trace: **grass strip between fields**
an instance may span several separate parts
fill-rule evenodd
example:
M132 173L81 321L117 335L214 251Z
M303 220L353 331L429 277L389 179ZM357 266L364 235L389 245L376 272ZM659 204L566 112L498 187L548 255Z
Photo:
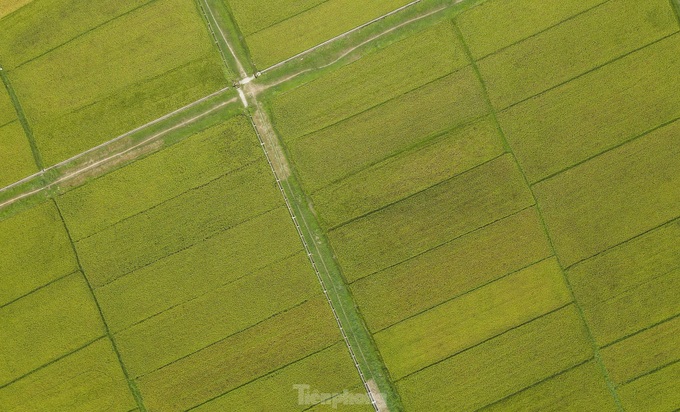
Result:
M369 332L356 309L354 301L337 264L323 232L310 209L305 194L293 176L289 176L284 180L280 180L277 170L286 170L287 159L281 157L283 152L272 148L276 143L263 140L268 132L259 128L272 126L262 108L258 107L260 118L264 118L266 124L253 122L253 126L257 134L266 155L297 230L306 250L343 337L364 384L369 396L375 397L367 383L372 380L376 385L389 410L394 412L403 410L399 398L391 383L386 370ZM267 138L279 139L275 135ZM280 165L275 167L274 162Z

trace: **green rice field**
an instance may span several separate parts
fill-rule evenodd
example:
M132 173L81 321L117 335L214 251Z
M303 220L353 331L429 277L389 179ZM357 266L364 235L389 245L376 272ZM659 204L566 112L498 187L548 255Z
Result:
M675 412L680 408L680 4L675 0L369 0L121 0L11 0L0 3L0 406L2 412L78 411L93 412L355 411L360 412Z

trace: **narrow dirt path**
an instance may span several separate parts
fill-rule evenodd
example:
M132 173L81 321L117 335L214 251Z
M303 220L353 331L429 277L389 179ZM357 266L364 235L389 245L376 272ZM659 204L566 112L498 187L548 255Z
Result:
M47 190L60 184L66 182L71 181L90 171L110 164L114 161L123 161L130 160L142 154L146 154L149 150L143 150L135 156L131 158L125 158L126 155L139 149L152 144L161 137L203 118L216 111L230 104L236 103L238 99L234 98L218 104L197 115L183 121L154 134L131 146L122 151L113 154L102 159L97 160L80 168L74 170L43 186L16 196L1 203L0 208L8 206L22 199ZM42 172L32 176L35 177L42 175L47 171L55 168L56 165ZM158 123L155 121L144 126L145 127ZM80 158L85 154L82 154L77 157ZM116 141L120 139L120 137L113 140ZM135 129L136 132L142 129ZM133 132L128 132L126 136Z

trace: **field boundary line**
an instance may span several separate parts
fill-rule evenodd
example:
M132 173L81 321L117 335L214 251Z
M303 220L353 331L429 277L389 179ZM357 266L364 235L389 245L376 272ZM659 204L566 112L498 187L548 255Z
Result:
M148 0L147 2L131 9L123 13L113 17L103 22L80 33L58 45L55 46L43 52L20 63L16 66L11 68L11 70L19 69L21 67L44 56L85 36L94 31L118 19L134 12L148 5L157 1L158 0Z
M141 394L134 381L131 377L123 361L122 357L112 333L109 327L99 302L97 298L91 283L84 270L81 263L79 254L71 236L70 231L57 202L53 198L51 200L57 211L61 220L64 229L66 233L81 275L89 291L90 296L96 307L105 332L105 337L107 337L111 345L128 385L130 392L141 412L146 412L146 410Z
M680 358L670 361L658 366L655 368L639 375L633 378L627 380L619 385L617 386L621 387L625 386L638 380L646 377L653 374L661 371L669 367L671 367L679 363L680 363Z
M155 134L128 148L121 152L119 152L90 164L82 168L80 168L36 189L24 193L8 200L0 204L0 208L13 204L17 201L32 195L42 192L83 173L100 166L113 159L117 158L153 141L158 138L165 135L186 125L194 122L212 113L227 105L235 102L235 98L231 100L221 103L202 113L178 124ZM49 170L46 168L43 173ZM0 193L5 190L3 188Z
M477 62L504 51L525 41L531 39L551 30L565 23L578 18L594 10L614 0L604 0L599 3L564 19L526 37L516 41L512 43L502 47L490 53L484 55L476 59Z
M307 254L312 267L336 322L354 365L363 383L367 394L374 408L378 412L382 412L377 403L378 401L371 390L367 379L358 360L354 349L344 328L332 299L329 294L329 290L322 276L315 260L312 249L306 239L299 222L301 219L313 240L313 232L309 227L307 222L303 215L298 218L277 171L268 152L266 143L257 124L254 120L252 116L250 116L252 126L268 162L296 230ZM315 250L326 271L327 277L331 277L321 252L316 244L314 243ZM364 355L360 345L357 346L360 354L364 360L366 366L370 367ZM262 117L264 117L263 109L258 106L256 112ZM346 320L349 322L344 306L340 305ZM290 182L285 180L289 191L293 192ZM279 151L275 149L275 154L279 156ZM277 159L277 162L282 163L283 159ZM266 118L263 123L270 124ZM336 298L341 301L339 294Z
M39 172L11 184L0 189L0 193L1 193L11 188L32 178L65 165L81 158L95 151L103 148L133 134L156 124L195 106L221 94L232 88L230 87L225 87L186 105L138 127L122 134L114 138L89 149L63 161L48 167ZM0 207L4 205L3 203Z
M75 239L74 237L74 242L80 242L121 223L140 215L155 209L190 192L204 188L209 185L214 183L219 180L227 177L233 174L241 172L255 165L259 161L256 159L245 164L235 169L229 171L207 181L199 185L190 188L163 200L143 210L141 210L114 222L107 226L88 235Z
M452 21L454 29L474 69L489 110L500 134L503 144L508 150L521 174L527 188L533 198L541 225L551 250L556 259L559 266L562 277L569 292L571 300L577 310L582 325L585 329L591 347L603 378L616 405L619 412L623 412L625 410L616 388L616 386L611 378L602 358L599 346L587 321L584 311L577 299L571 283L554 245L550 232L544 218L541 207L529 181L522 167L513 151L499 122L496 112L489 95L484 79L457 23Z
M331 227L327 229L327 233L334 231L363 219L368 218L389 208L429 191L445 185L455 179L460 178L465 175L473 172L477 169L485 166L509 154L510 153L502 153L481 163L461 172L445 178L440 181L435 183L415 192L381 206L375 209L360 215L354 217L340 224Z
M11 100L16 112L17 118L21 125L29 144L36 167L41 171L44 171L43 162L30 125L27 119L22 106L12 86L6 71L0 66L0 77Z
M244 67L241 63L237 56L235 51L232 46L228 40L226 35L224 31L220 25L212 9L209 5L207 0L198 0L203 2L209 13L222 39L227 47L234 58L234 61L237 67L238 74L243 78L248 77ZM218 43L218 48L222 54L222 50ZM215 35L214 31L212 35Z
M279 20L268 26L257 30L251 33L246 34L242 32L243 37L245 38L259 33L291 19L301 15L322 5L329 2L331 0L323 0L316 5Z
M268 376L296 364L331 348L341 342L343 339L338 339L330 344L307 354L302 357L267 372L217 395L200 403L190 407L185 412L189 412L220 398L230 393L238 390L244 387ZM317 404L312 406L319 405Z
M67 353L58 356L38 367L8 382L0 385L0 390L8 387L28 377L33 374L38 372L74 354L103 339L106 339L106 335L103 334L87 342L80 346L73 349Z
M264 85L264 90L265 90L291 80L310 71L321 70L335 64L355 51L360 48L382 37L414 22L427 18L448 8L450 6L444 5L425 14L412 18L397 25L389 28L375 35L344 51L336 58L330 62L314 68L310 68L302 70L270 84ZM460 2L464 0L458 0L456 4Z
M679 28L680 28L680 1L678 0L670 0L672 9L673 9L676 19L677 19Z
M553 314L566 309L575 303L571 302L568 302L566 303L555 307L541 314L526 320L519 324L509 327L501 332L483 339L469 346L459 350L431 363L409 373L397 379L397 382L407 379L432 367L447 361L457 356L474 349L491 341L527 325ZM591 355L587 360L594 359Z
M676 216L656 226L650 228L633 236L618 243L610 246L605 249L571 264L564 269L569 270L578 265L589 260L607 253L611 250L622 246L629 242L642 237L653 232L662 228L665 226L670 225L680 220L680 216Z
M467 65L453 70L433 79L414 87L399 94L377 103L371 106L349 115L341 119L328 124L312 131L292 137L282 138L287 144L295 143L301 140L305 140L313 137L314 134L321 132L334 127L368 113L373 110L383 107L405 97L437 82L467 69L471 65ZM463 124L451 126L451 129L461 126ZM475 119L478 119L488 115L482 115ZM266 86L270 88L274 86Z
M488 408L492 406L500 403L521 393L540 385L557 377L570 372L580 367L585 365L590 362L594 361L594 357L585 360L566 369L544 378L530 385L512 393L500 399L496 400L477 409L473 412L481 412Z
M301 247L300 249L289 255L260 268L250 271L236 278L214 286L212 289L191 297L181 302L173 304L170 306L131 324L115 331L114 335L122 332L138 325L163 314L165 312L183 305L201 298L217 290L231 285L237 282L242 281L254 275L261 270L270 266L291 258L304 251ZM314 297L312 296L307 296L302 303ZM238 333L248 329L245 328L234 333ZM296 307L301 303L299 302L291 307ZM281 309L277 314L286 310L288 309ZM96 290L101 289L101 286L95 289ZM231 334L226 337L232 336L234 334ZM259 324L262 321L258 321Z
M15 119L11 120L3 124L0 124L0 128L1 128L11 125L13 123L18 121L18 119Z
M285 64L300 57L310 53L317 49L335 41L375 23L421 2L423 0L415 0L392 11L360 25L314 46L295 55L260 71L262 74Z
M485 114L471 120L456 124L432 133L428 135L419 141L403 149L394 152L379 160L370 162L362 169L348 173L339 178L333 180L329 183L318 189L308 192L312 198L316 194L338 184L363 172L372 168L377 167L384 163L389 163L398 160L399 157L411 154L417 152L437 143L436 140L442 138L447 134L457 132L481 122L491 115ZM340 225L345 222L341 222L331 227ZM458 173L460 174L466 171Z
M203 7L202 0L198 0L198 4L196 5L200 8L201 13L205 19L205 22L210 33L216 45L218 45L217 49L220 56L224 65L228 69L226 70L231 70L221 47L219 47L219 41L214 31L210 20Z
M0 305L0 310L17 302L22 299L27 297L48 287L74 274L78 273L79 269L76 268L74 271L61 275L40 286L29 291L5 303Z
M164 255L150 262L144 264L129 271L116 276L115 278L107 280L107 281L99 285L95 285L93 289L98 289L116 281L131 275L138 271L183 252L187 250L198 246L226 232L253 221L260 218L281 208L283 206L277 206L271 209L249 217L230 226L219 230L202 239L200 239L194 243Z
M320 284L340 331L356 369L372 404L376 411L381 412L387 408L381 393L374 394L357 358L352 345L335 308L324 280L315 261L312 251L306 239L292 205L284 188L282 178L286 179L289 191L293 192L289 179L290 171L286 161L280 158L285 156L275 141L268 142L272 145L273 154L276 158L277 166L275 166L271 157L266 143L252 114L248 113L253 128L260 143L266 159L270 167L283 198L286 206ZM271 132L275 134L273 127L255 99L256 107L255 114L260 116L263 123L269 125ZM353 336L357 343L357 347L365 365L376 378L382 375L374 373L371 369L371 364L367 361L357 337ZM383 390L390 390L394 395L393 401L398 403L398 395L385 375L381 380L381 384L389 386ZM314 244L318 256L326 271L327 276L331 278L330 272L327 267L322 254L315 242ZM349 327L351 325L340 296L336 290L336 296ZM313 239L313 233L302 213L300 217L308 230L311 239ZM239 89L244 107L248 109L248 102L245 94ZM254 78L248 78L239 83L243 86L250 82ZM363 323L356 326L361 328L371 337ZM238 59L230 46L230 51L237 61ZM384 367L377 350L375 354ZM286 175L279 176L279 170ZM274 134L270 139L277 139ZM337 286L331 280L334 288ZM345 293L349 293L348 288ZM414 4L421 1L417 0Z
M625 140L607 148L601 149L603 150L585 159L579 161L557 172L555 172L532 183L531 182L531 187L554 178L561 174L599 157L622 147L637 140L641 139L658 130L671 125L676 122L680 121L680 116L649 129L640 134L635 135Z
M201 348L195 350L178 358L147 372L139 374L135 379L139 379L148 376L168 367L176 363L193 356L230 338L245 332L265 322L299 307L307 303L311 299L307 299L294 305L284 310L282 310L257 322L247 326L240 330L219 339Z
M637 335L650 330L656 327L664 324L668 322L672 321L680 316L680 312L676 314L662 320L649 325L635 332L626 335L611 342L607 344L602 346L601 349L605 349L611 346L613 346Z
M432 251L445 246L451 243L459 240L474 233L476 233L485 229L504 220L515 216L528 210L536 207L535 203L522 208L509 214L496 219L481 226L456 236L433 246L412 256L395 263L389 265L381 269L377 270L350 282L349 286L357 282L398 266L417 258Z
M493 108L501 113L511 109L514 107L522 104L539 97L563 86L571 82L579 79L599 70L604 68L609 65L613 64L645 49L679 34L680 32L680 28L674 32L659 38L639 47L624 53L602 64L598 65L579 74L565 81L563 81L542 91L529 96L502 108Z
M393 327L427 312L441 306L487 287L505 279L531 267L549 260L556 257L550 255L520 268L516 269L464 291L448 298L444 300L401 319L389 325L372 332L373 334L377 334Z

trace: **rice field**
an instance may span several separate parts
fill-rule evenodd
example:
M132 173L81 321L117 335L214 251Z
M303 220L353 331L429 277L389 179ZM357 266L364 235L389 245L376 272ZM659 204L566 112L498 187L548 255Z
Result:
M0 45L0 55L15 55L17 60L10 62L7 72L32 127L38 148L47 166L52 165L102 143L223 87L225 80L217 52L212 46L209 35L194 3L175 0L160 0L146 3L127 1L108 6L84 5L73 6L73 1L59 1L49 6L37 1L0 22L0 31L13 33L6 43ZM52 24L51 14L70 16ZM29 48L22 42L32 38ZM83 15L92 16L92 20L82 18ZM40 24L46 18L49 24ZM12 52L21 49L21 54Z
M52 190L0 216L0 409L11 411L215 412L220 411L487 411L672 411L680 408L678 332L680 328L680 105L678 89L680 10L667 0L483 0L460 3L425 0L409 12L447 8L384 36L365 50L320 71L288 80L263 77L241 84L245 104L208 124L184 129L185 136L72 186ZM224 45L235 45L234 59L261 70L401 6L409 1L306 0L277 2L225 0L210 21L210 3L168 0L79 3L69 0L0 3L0 52L5 88L0 89L0 187L37 171L32 144L47 167L227 86L231 63ZM384 391L388 409L366 403L371 384ZM342 392L360 396L365 401L346 406Z
M254 64L260 69L264 69L373 19L390 12L408 3L408 0L332 0L320 2L314 7L310 7L315 1L295 2L287 1L277 7L268 4L260 6L276 15L278 11L270 9L295 4L292 8L285 7L285 16L280 10L274 20L280 20L266 27L259 27L256 32L245 34L252 30L248 8L259 5L240 6L244 3L250 3L246 0L225 0L230 4L237 22L245 23L245 28L241 27Z

